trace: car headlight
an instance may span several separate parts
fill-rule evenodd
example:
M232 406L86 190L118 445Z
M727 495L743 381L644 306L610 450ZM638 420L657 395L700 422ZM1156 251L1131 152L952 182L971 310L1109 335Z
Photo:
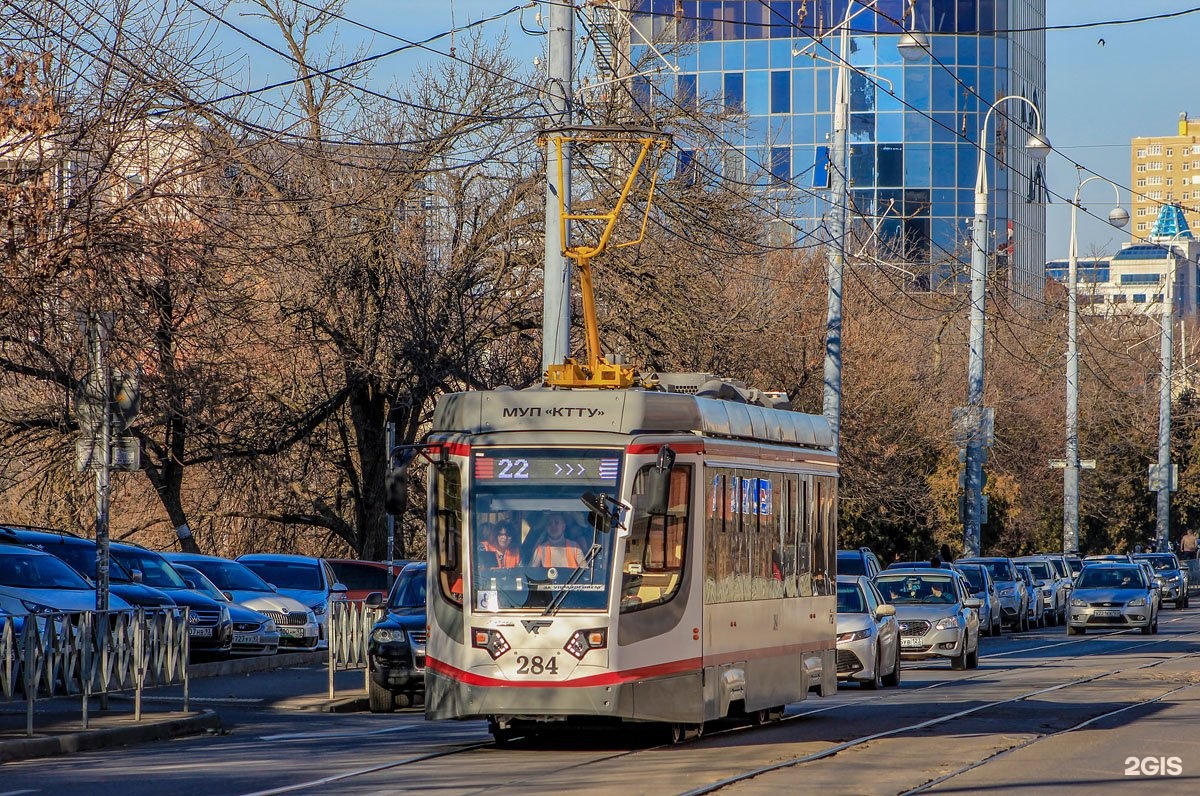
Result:
M21 599L20 601L23 607L28 611L34 614L50 614L55 612L55 609L49 606L29 600Z
M404 630L387 628L376 628L372 633L372 639L377 642L384 643L406 640Z
M269 619L261 625L261 631L267 633L272 633L277 632L277 628L275 623L273 619Z
M310 608L315 616L321 616L325 615L326 611L326 605L322 603L318 603Z
M317 619L316 614L312 611L307 611L306 614L306 618L308 623L316 623Z
M1181 579L1179 575L1174 575L1169 577L1168 581L1173 583L1177 582Z
M1087 607L1088 603L1081 599L1075 599L1073 598L1070 603L1072 607Z
M934 625L934 629L939 631L943 630L954 629L958 627L958 622L957 617L946 617L941 619Z
M1011 588L1007 588L999 590L999 595L1002 597L1010 597L1014 596L1015 591Z
M837 641L840 642L849 642L861 640L868 638L871 634L868 628L856 631L838 634Z
M1146 604L1146 599L1140 597L1129 601L1126 605L1130 607L1145 606Z
M231 622L231 615L227 606L221 605L219 624L223 624Z

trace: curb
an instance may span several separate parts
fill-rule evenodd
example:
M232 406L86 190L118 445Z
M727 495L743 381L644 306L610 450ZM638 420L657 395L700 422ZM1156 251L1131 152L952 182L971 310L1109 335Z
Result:
M156 722L144 722L133 726L77 731L54 736L8 740L0 743L0 763L68 754L103 748L128 745L172 738L220 729L220 718L214 711L204 710L192 716Z
M328 664L329 654L326 650L316 651L280 653L191 664L187 668L189 678L197 678L215 677L286 668L299 665Z

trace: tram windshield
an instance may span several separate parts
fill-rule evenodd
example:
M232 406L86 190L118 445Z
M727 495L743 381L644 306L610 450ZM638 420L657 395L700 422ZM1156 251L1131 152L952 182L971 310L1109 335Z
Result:
M604 610L607 606L614 539L606 521L599 520L580 499L586 492L617 498L622 450L616 449L542 448L484 448L472 452L470 542L473 557L471 596L474 611L499 611L515 609L563 610Z

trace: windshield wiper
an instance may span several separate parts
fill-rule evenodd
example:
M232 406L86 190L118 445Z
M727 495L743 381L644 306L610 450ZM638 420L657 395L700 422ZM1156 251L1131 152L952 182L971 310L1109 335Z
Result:
M585 555L580 567L576 568L560 590L556 593L543 613L543 616L554 616L567 596L570 587L574 584L591 565L596 556L602 549L600 543L594 542Z

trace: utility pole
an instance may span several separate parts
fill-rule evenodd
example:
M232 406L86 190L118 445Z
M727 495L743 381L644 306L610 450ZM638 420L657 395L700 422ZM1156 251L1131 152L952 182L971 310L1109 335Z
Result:
M826 350L824 363L823 414L829 423L833 435L835 455L840 452L840 411L842 387L842 310L845 234L848 201L847 178L848 120L849 112L849 75L848 18L840 33L840 49L833 121L833 132L830 151L830 202L829 229L831 240L828 250L827 278L828 282L827 305Z
M1173 485L1173 469L1170 452L1171 416L1171 395L1173 348L1174 301L1176 273L1176 255L1169 241L1167 247L1170 263L1163 298L1163 315L1161 319L1161 331L1160 346L1161 368L1159 390L1159 431L1157 465L1156 538L1156 550L1165 552L1168 548L1170 525L1170 495Z
M570 353L570 264L564 253L567 242L562 239L559 215L558 186L563 185L563 212L570 212L571 170L571 151L569 143L564 142L560 160L554 143L548 139L546 152L544 249L543 332L542 373L546 372L551 365L563 363ZM548 126L562 128L572 124L573 72L574 4L568 0L555 0L549 3L548 54L546 97L548 113ZM561 164L561 177L557 172Z

